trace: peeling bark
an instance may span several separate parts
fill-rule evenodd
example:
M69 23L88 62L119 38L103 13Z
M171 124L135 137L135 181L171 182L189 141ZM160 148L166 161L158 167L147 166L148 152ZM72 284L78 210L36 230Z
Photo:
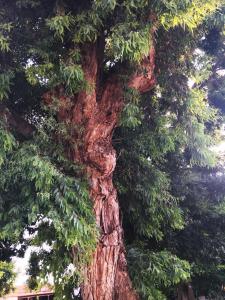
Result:
M97 89L98 85L98 60L96 46L90 45L83 50L83 69L86 81L92 86L91 92L82 91L72 99L68 99L64 96L62 90L60 98L62 104L58 116L61 121L70 119L70 122L75 126L84 129L74 135L74 139L79 142L76 149L71 152L71 160L78 161L84 165L89 180L90 192L90 196L93 202L94 212L97 224L100 229L100 238L91 263L85 271L85 279L82 289L82 298L85 300L135 300L139 297L133 289L128 273L123 238L123 231L121 222L119 205L116 190L113 185L112 178L116 163L116 153L112 145L112 139L113 131L117 125L120 114L124 104L123 87L121 83L115 75L108 79L100 93ZM148 57L144 58L140 66L145 72L133 74L128 84L129 87L136 89L140 92L145 92L151 89L155 85L155 80L153 75L154 65L154 49L151 49ZM52 93L49 93L44 96L46 102L48 103L52 97ZM73 107L64 104L72 101Z

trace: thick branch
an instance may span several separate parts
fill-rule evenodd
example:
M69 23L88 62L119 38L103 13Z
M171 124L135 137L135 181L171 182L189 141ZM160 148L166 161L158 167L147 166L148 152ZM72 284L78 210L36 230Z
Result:
M155 51L154 47L152 47L149 52L148 56L143 58L142 62L141 62L139 70L134 74L132 75L130 80L128 84L129 87L137 90L141 93L144 93L152 89L155 84L154 68L155 66Z

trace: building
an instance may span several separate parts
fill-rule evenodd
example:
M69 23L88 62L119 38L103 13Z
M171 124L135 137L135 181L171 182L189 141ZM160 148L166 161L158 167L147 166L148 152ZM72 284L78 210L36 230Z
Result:
M43 287L40 291L30 291L28 287L25 285L18 287L11 293L1 298L0 299L1 300L53 300L54 294L53 296L53 292L47 287Z

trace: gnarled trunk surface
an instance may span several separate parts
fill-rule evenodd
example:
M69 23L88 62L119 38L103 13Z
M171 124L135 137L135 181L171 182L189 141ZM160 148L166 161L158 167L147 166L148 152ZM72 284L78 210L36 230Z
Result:
M98 73L98 65L97 46L89 45L83 51L83 69L85 78L92 87L90 92L82 91L71 100L61 94L62 105L59 114L60 121L69 119L75 128L79 127L83 129L77 132L74 139L79 141L79 146L72 152L72 160L81 162L85 167L89 181L90 189L90 196L93 202L94 212L96 218L96 222L101 231L99 241L91 263L87 268L85 272L85 280L82 289L82 298L85 300L136 300L138 297L132 286L128 273L123 240L123 232L116 189L114 188L112 180L113 172L116 165L116 153L112 146L112 139L113 131L117 124L119 116L124 105L123 96L123 88L121 83L115 75L108 79L101 91L101 95L97 89ZM143 71L132 75L130 80L127 85L141 92L145 92L152 88L155 82L153 74L154 64L154 49L151 49L148 57L144 58L141 64ZM47 102L53 95L49 93L45 98Z

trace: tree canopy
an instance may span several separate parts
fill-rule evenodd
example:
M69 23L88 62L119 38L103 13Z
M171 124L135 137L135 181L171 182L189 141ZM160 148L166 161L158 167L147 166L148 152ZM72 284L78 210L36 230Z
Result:
M214 150L215 145L220 141L225 112L224 91L225 50L224 45L224 21L225 3L221 0L163 0L157 1L139 0L85 0L81 1L61 0L0 0L0 222L0 293L7 293L12 285L14 276L10 258L14 255L23 255L28 246L36 247L30 258L29 273L29 286L36 288L53 274L55 299L76 299L74 289L83 285L86 266L90 264L95 250L103 239L104 219L117 218L108 207L107 215L98 216L94 196L96 181L100 186L100 194L110 198L113 193L113 186L109 182L113 172L113 182L117 189L122 218L123 232L127 252L128 268L133 286L141 299L175 299L178 287L191 282L196 296L222 297L225 272L224 228L225 224L224 197L224 170ZM110 175L105 176L104 161L112 163ZM105 118L104 125L93 121L96 116ZM101 136L96 144L91 139L98 131ZM97 153L93 160L89 153L88 146ZM93 96L100 109L95 111L92 101ZM101 166L96 159L105 155ZM86 136L91 137L84 149ZM108 129L109 135L102 137ZM90 119L91 110L94 116Z

